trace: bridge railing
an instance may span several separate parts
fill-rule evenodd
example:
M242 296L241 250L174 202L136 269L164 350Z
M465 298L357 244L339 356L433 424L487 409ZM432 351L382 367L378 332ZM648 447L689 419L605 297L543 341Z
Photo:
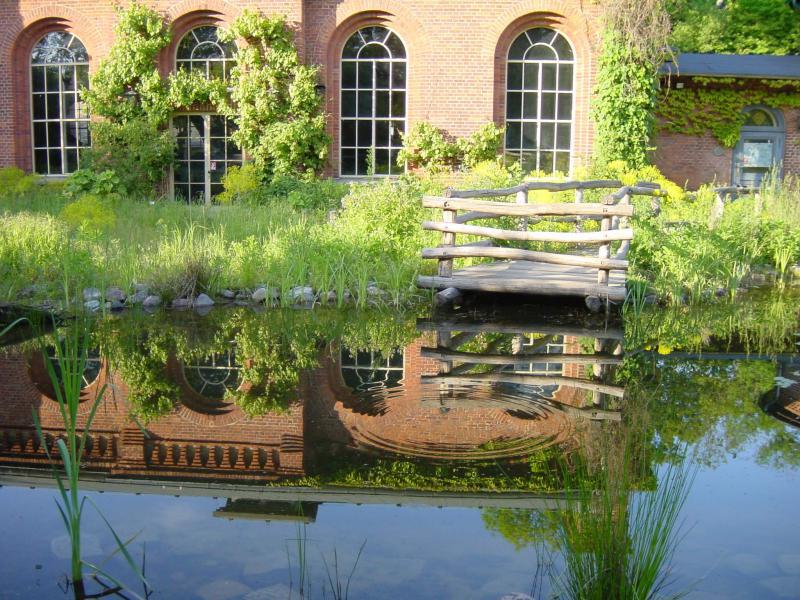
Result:
M624 186L617 180L555 182L527 182L511 188L488 190L448 191L441 197L424 197L423 207L443 209L442 221L425 221L422 225L424 229L442 232L442 243L439 247L423 249L422 257L439 260L438 278L453 278L453 260L457 258L494 258L597 269L597 284L602 288L608 288L610 270L628 270L627 256L633 235L629 220L635 212L631 201L634 194L654 197L653 210L660 211L660 198L665 194L656 184L640 183L634 186ZM595 244L599 246L597 255L545 252L506 247L495 247L492 240L578 244ZM529 191L561 192L575 190L575 202L529 203ZM530 231L528 226L545 218L559 222L575 222L575 232L551 231ZM470 225L469 221L508 217L520 217L519 227L513 230L481 225ZM586 190L615 189L597 202L588 202L583 198ZM456 243L458 234L466 234L487 239L460 245ZM599 221L599 231L580 231L580 223L589 220ZM515 195L515 202L485 200ZM613 257L611 250L613 242L622 242Z

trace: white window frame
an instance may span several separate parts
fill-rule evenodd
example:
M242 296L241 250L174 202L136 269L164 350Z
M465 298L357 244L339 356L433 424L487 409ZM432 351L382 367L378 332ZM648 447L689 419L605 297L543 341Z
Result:
M66 150L75 150L77 155L76 169L80 169L81 158L80 154L82 149L91 147L91 134L88 133L90 143L86 146L81 146L79 142L80 138L79 125L85 122L87 129L91 120L86 106L86 117L78 117L80 101L80 91L79 80L77 76L77 67L84 66L89 70L89 61L51 62L33 63L33 53L37 46L49 35L56 33L64 33L71 36L67 46L61 46L75 56L70 47L76 40L88 54L85 44L73 33L67 30L55 30L47 33L39 38L32 48L28 56L29 100L31 159L32 171L40 176L50 179L60 179L68 176L74 171L68 171L66 156ZM47 91L46 82L46 67L59 67L59 89L57 93L59 100L59 119L52 119L46 114L44 119L34 119L34 94L43 94L45 98L45 111L47 111L47 96L53 93ZM59 146L50 146L49 141L49 132L45 132L48 138L46 147L37 147L35 137L35 124L44 123L47 130L49 123L59 123L60 137ZM64 67L72 67L75 71L75 90L64 90L61 72ZM45 85L44 92L34 92L33 67L42 67L45 71ZM66 94L75 94L75 118L64 118L64 98ZM65 146L65 123L76 123L76 147ZM58 150L61 155L61 173L52 173L50 169L49 154L51 150ZM47 155L47 173L37 173L36 150L44 150Z
M522 163L522 155L528 152L536 154L536 171L547 173L554 173L557 162L557 153L567 153L569 158L567 175L572 173L574 157L576 94L576 55L574 47L568 37L558 30L548 27L533 27L526 30L516 37L509 46L505 63L505 87L504 91L505 105L504 121L508 130L508 122L520 123L520 147L509 148L507 134L504 138L504 156L514 157ZM526 54L535 46L544 46L550 48L556 59L510 59L511 48L522 36L526 36L529 44ZM518 90L509 88L508 68L510 64L522 64L522 87ZM541 115L543 93L555 93L554 119L543 119ZM555 65L556 81L554 90L543 90L542 80L543 76L542 65ZM520 108L520 118L508 118L509 92L521 93ZM537 72L537 87L529 89L525 89L525 64L539 64ZM536 127L536 149L524 149L524 131L526 123L534 123ZM572 65L571 88L567 91L560 91L560 71L558 67L562 65ZM537 96L536 118L525 118L525 93L535 92ZM570 124L569 150L558 149L558 127L562 124ZM553 123L554 127L552 148L541 148L541 135L542 125ZM561 95L569 95L571 100L571 108L569 120L558 118L559 101ZM572 59L562 59L552 44L560 36L569 46L572 53ZM534 43L530 36L531 31L545 29L554 34L548 43L538 42ZM550 169L541 169L541 152L552 152L554 157Z
M361 27L346 38L344 45L339 53L339 117L338 121L339 163L338 167L339 177L358 179L374 177L395 177L406 172L406 166L400 167L392 160L392 152L401 150L402 146L391 146L394 127L391 122L402 122L403 133L408 132L408 90L409 60L408 47L404 39L395 31L383 25L376 24ZM358 150L366 147L358 145L358 133L356 129L356 146L343 146L342 126L345 120L358 122L370 120L372 128L371 144L367 151L385 150L389 151L389 173L383 174L377 173L357 174ZM357 64L364 62L373 62L372 82L372 108L370 117L364 118L358 116L358 107L356 99L356 115L344 117L344 91L360 93L361 89L356 80L356 87L344 88L344 71L343 66L345 62L353 62ZM372 41L368 42L361 36L363 44L359 50L359 55L368 45L375 44L383 46L391 58L382 59L366 58L344 58L343 55L347 42L362 31L372 27L380 27L388 32L381 42ZM389 88L377 88L375 62L404 63L405 71L404 84L402 88L395 88L391 72L389 78ZM375 117L377 91L388 91L390 96L389 105L389 117ZM403 92L405 96L403 118L391 117L391 92ZM389 137L389 146L376 146L376 125L377 121L390 121ZM356 173L343 173L343 150L356 150ZM386 42L392 33L401 41L406 56L402 58L394 58L390 49L386 46ZM366 91L370 88L362 88Z
M183 35L175 47L174 65L176 71L185 70L192 72L198 70L197 65L204 65L205 76L206 80L210 78L210 69L211 63L222 63L223 79L227 80L230 70L236 63L236 57L227 55L224 47L218 41L203 41L199 40L195 32L200 29L210 27L214 27L218 32L219 28L216 24L203 24L192 28ZM223 56L223 58L194 58L194 54L199 47L205 45L215 45ZM178 58L178 52L180 47L184 40L190 35L194 37L195 44L192 48L190 58Z

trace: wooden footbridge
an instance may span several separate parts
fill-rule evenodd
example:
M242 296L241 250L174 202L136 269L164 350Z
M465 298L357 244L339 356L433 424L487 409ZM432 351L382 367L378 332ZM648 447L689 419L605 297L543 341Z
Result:
M447 190L443 197L424 197L423 207L443 209L443 218L441 222L424 221L423 229L443 232L442 244L438 247L423 249L422 257L439 260L438 275L418 276L419 287L445 290L437 295L441 303L458 296L461 290L538 295L584 297L589 307L597 307L602 302L620 302L626 298L627 256L634 233L630 220L634 214L633 195L653 196L652 209L658 212L663 191L655 184L641 182L634 186L625 186L615 180L555 182L527 182L511 188L491 190ZM575 202L528 203L531 191L556 193L574 190ZM487 258L494 259L453 271L453 260L465 258ZM574 231L554 231L550 224L573 223ZM484 238L462 244L455 243L458 234ZM529 250L530 243L548 243L547 251ZM505 219L506 228L490 225L487 221ZM593 190L599 201L590 201L585 197L588 190ZM552 246L570 248L572 253L553 251ZM510 196L515 196L515 202L491 200ZM599 245L599 250L589 253L590 245ZM496 246L493 240L500 240L504 245ZM480 220L480 225L468 223ZM515 228L507 228L510 221Z

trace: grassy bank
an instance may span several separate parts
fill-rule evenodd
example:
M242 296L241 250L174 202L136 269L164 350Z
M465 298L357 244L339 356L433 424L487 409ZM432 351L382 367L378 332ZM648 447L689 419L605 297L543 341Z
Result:
M419 174L377 183L340 184L320 182L280 184L224 206L205 207L161 200L156 202L125 199L113 193L66 196L62 186L49 184L5 185L0 193L0 301L35 303L64 296L63 282L69 280L75 288L117 286L130 293L138 282L168 300L202 292L214 295L224 290L252 290L260 285L276 288L284 304L292 303L291 287L308 285L325 298L333 291L339 304L349 297L358 304L377 303L401 305L426 297L414 284L417 273L434 271L435 262L420 259L420 249L440 244L440 234L421 231L420 221L441 216L420 207L422 195L439 193L449 185L462 188L504 187L520 181L521 173L493 164L480 165L469 173ZM704 188L693 199L674 186L660 216L648 217L649 206L641 205L632 252L631 287L643 298L646 288L672 304L733 297L754 270L766 265L783 274L800 259L800 181L790 178L781 186L767 187L758 198L742 198L727 206L722 218L712 229L708 224L714 201L713 191ZM533 194L530 201L573 201L573 194ZM632 182L655 173L613 173ZM530 228L572 228L568 223L542 223ZM530 249L549 249L532 244Z

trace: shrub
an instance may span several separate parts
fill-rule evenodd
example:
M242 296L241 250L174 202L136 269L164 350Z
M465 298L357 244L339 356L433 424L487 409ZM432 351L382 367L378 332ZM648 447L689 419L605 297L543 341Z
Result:
M261 180L256 166L252 163L247 163L240 167L234 166L229 168L222 180L224 191L217 196L217 200L224 204L230 204L236 202L243 202L253 198L261 187Z
M73 227L89 232L101 232L113 229L116 223L116 217L113 208L109 207L109 202L93 194L84 194L75 201L65 206L61 212L61 217Z
M116 191L127 196L140 197L150 197L155 193L156 187L165 177L174 160L175 148L175 140L170 132L162 130L153 122L144 118L133 118L124 122L99 121L92 124L92 148L85 151L85 163L89 169L98 173L113 171L118 179Z
M489 122L479 128L468 137L457 140L456 144L462 165L467 169L471 169L480 163L488 161L496 161L497 157L501 150L503 142L504 128L496 126L494 122Z
M7 167L0 169L0 195L18 195L30 192L37 183L39 179L37 175L31 174L26 174L22 169L15 167Z
M79 169L71 174L66 183L63 192L66 197L71 198L75 198L86 193L96 195L107 195L115 193L120 188L120 183L115 171L111 170L97 171L86 169Z
M458 150L455 144L446 140L443 131L426 122L419 122L407 133L403 134L403 147L398 155L397 162L400 167L406 164L412 167L419 167L434 170L452 166L456 161Z

